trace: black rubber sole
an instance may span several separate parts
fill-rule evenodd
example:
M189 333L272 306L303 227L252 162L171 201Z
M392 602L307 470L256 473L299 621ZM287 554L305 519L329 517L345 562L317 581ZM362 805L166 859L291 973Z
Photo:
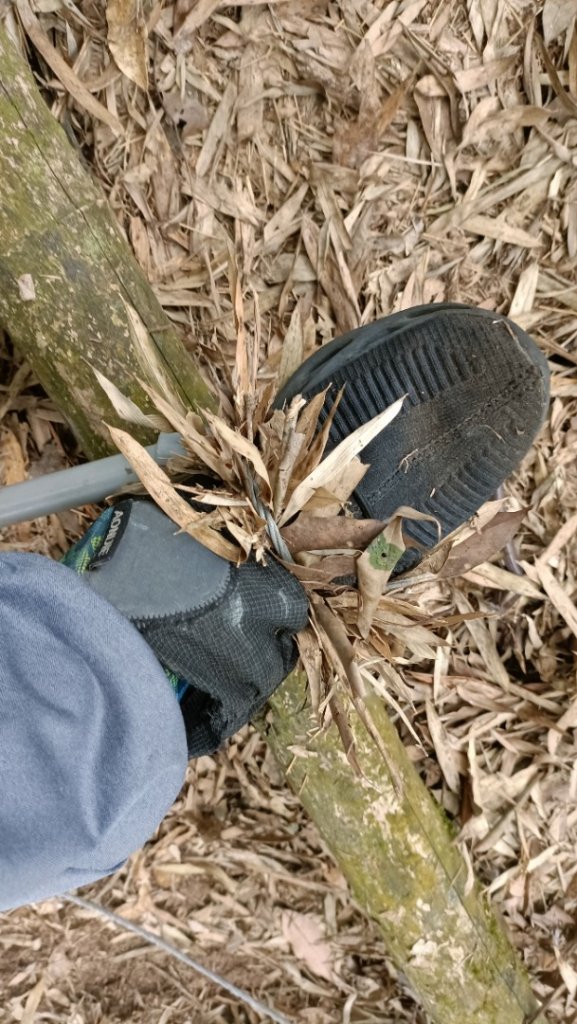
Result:
M321 418L327 415L341 386L346 388L331 429L330 448L402 395L407 395L402 412L364 451L361 458L371 466L355 493L351 508L356 516L386 519L402 504L437 517L444 535L472 516L517 466L530 447L545 418L549 394L549 374L546 360L530 336L507 318L487 311L458 304L438 304L417 307L391 316L351 332L323 346L301 366L282 389L275 404L279 407L299 392L309 398L329 386ZM438 532L433 523L406 522L407 534L427 548L437 542Z

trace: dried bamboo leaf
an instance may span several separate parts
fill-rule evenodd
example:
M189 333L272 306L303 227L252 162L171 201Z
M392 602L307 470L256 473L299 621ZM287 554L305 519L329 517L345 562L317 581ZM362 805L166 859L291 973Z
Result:
M279 558L283 566L302 582L306 589L316 592L320 588L324 591L329 588L335 577L348 575L350 567L354 568L353 560L345 562L344 571L342 562L335 568L332 558L326 560L330 563L330 567L326 569L320 567L324 559L314 559L313 564L308 564L309 559L306 559L307 564L300 564L296 562L286 562Z
M493 218L482 215L476 215L468 218L463 222L463 229L472 233L514 245L529 249L537 248L542 244L539 239L534 237L524 230L508 224L501 218Z
M193 414L184 415L172 407L171 403L144 382L138 381L149 395L156 406L174 428L181 436L183 442L200 461L215 474L217 479L221 479L231 484L233 480L233 475L226 465L221 455L215 448L210 439L195 429L192 420Z
M574 513L564 522L550 542L537 559L536 564L545 564L557 555L573 538L577 530L577 513Z
M454 141L452 128L449 97L446 90L439 80L432 75L427 75L420 79L413 91L413 96L419 111L422 127L433 156L440 161Z
M283 527L281 533L293 554L304 551L341 548L362 549L368 544L382 531L385 524L378 520L360 520L339 516L324 517L311 515L301 512L290 525Z
M257 209L251 197L237 185L235 189L230 188L220 180L215 180L210 184L205 180L189 173L186 179L181 185L183 193L192 196L196 202L221 213L258 228L265 219L264 214Z
M298 418L297 427L298 432L303 434L306 448L308 449L317 431L319 416L324 404L328 387L317 394L305 404ZM339 397L334 402L330 411L329 416L331 422L338 405Z
M558 751L559 746L563 738L563 734L569 730L577 728L577 698L575 698L564 713L556 723L556 728L549 730L547 741L549 753L554 754Z
M285 503L288 486L297 460L304 448L305 436L296 430L296 423L301 405L301 400L293 400L286 414L277 462L278 467L274 475L273 498L273 515L277 518Z
M328 455L297 487L292 493L288 504L279 521L280 526L289 521L296 513L300 511L318 487L326 485L336 471L349 462L395 418L401 410L404 397L394 403L375 417L355 430L334 449Z
M258 389L256 405L254 411L254 420L260 430L268 418L272 422L277 412L282 416L279 410L274 410L271 416L270 411L276 395L276 385L274 381L270 381L269 383L263 386ZM301 403L304 404L304 399Z
M302 303L299 299L291 315L291 319L283 341L280 366L277 378L277 385L280 390L303 362L304 350L304 341L302 311Z
M147 47L147 29L140 0L108 0L106 7L106 17L108 26L107 43L117 66L127 77L142 89L146 91L148 84Z
M144 413L130 398L122 393L113 382L112 382L93 366L93 371L100 385L105 392L118 415L125 420L141 426L165 431L169 430L171 425L164 416Z
M305 630L301 630L296 636L296 641L302 663L307 676L311 703L311 709L314 715L318 715L320 706L322 689L322 654L318 636L315 632L312 623Z
M331 426L337 409L345 389L339 391L320 430L317 430L319 415L324 403L324 399L328 390L328 388L308 402L299 418L296 428L306 437L303 446L305 454L301 462L296 464L286 493L292 493L296 488L312 471L320 462L328 441ZM309 408L311 412L307 415Z
M276 212L266 224L263 231L264 244L263 249L264 254L269 254L276 251L291 235L298 231L300 224L298 217L305 197L309 187L308 183L304 183Z
M209 506L248 509L250 506L248 499L240 497L234 497L215 490L207 490L201 487L179 483L173 484L179 492L183 491L192 497L196 501Z
M167 475L144 448L127 433L108 425L113 441L132 467L144 486L162 510L182 529L216 554L232 562L237 562L239 558L239 550L216 531L206 524L206 515L197 512L178 494Z
M355 306L343 291L341 277L334 259L330 253L326 253L319 245L320 232L316 224L308 216L303 216L301 223L301 235L307 255L318 277L319 283L329 299L333 308L338 328L344 333L359 326L358 312Z
M520 523L527 513L526 509L509 509L510 499L506 498L485 503L469 523L460 526L424 555L417 568L399 577L399 581L409 578L423 582L436 579L447 579L459 576L496 554L516 532Z
M325 485L317 488L312 496L303 507L303 511L307 513L316 512L319 517L327 516L332 517L342 510L343 506L350 497L368 470L368 465L361 463L359 459L353 458L348 464L338 469Z
M525 576L520 576L489 562L478 564L474 570L463 572L463 578L483 588L493 588L510 593L515 593L536 600L543 600L543 594L539 587Z
M480 564L487 561L502 549L516 533L527 512L527 508L513 511L497 511L492 520L449 549L448 555L439 573L439 578L444 579L459 576Z
M398 793L403 793L403 782L396 765L388 752L365 704L366 684L357 659L355 649L348 636L342 620L323 599L315 600L312 607L314 615L326 639L324 644L332 652L333 666L338 676L347 680L349 684L355 709L374 742L390 773L392 782Z
M251 442L233 429L223 419L204 409L203 415L214 433L224 440L227 445L243 459L251 463L256 473L266 485L268 492L267 497L270 497L271 489L269 475L258 448Z
M378 108L362 108L356 123L342 122L338 125L334 135L333 154L336 162L352 168L359 168L376 147L404 103L409 89L414 81L413 76L409 76L388 95Z
M454 75L455 82L459 90L464 93L482 88L503 77L506 72L511 68L514 63L514 58L510 57L506 57L493 60L474 67L456 71Z
M325 555L319 558L316 564L320 570L327 575L329 581L341 581L345 578L355 577L355 570L356 552L350 554L341 553L336 555L336 553Z
M577 609L574 603L568 595L563 587L555 577L552 571L547 565L538 562L535 567L536 573L543 588L554 606L575 637L577 637Z
M159 355L147 329L136 309L121 296L128 318L130 331L137 360L146 378L151 381L155 381L157 386L162 394L181 415L186 415L186 411L179 396L170 382L160 360Z
M335 694L329 700L329 706L333 720L337 727L346 756L353 769L358 776L362 775L359 763L355 751L355 743L353 734L348 719L346 711Z
M402 706L395 698L387 684L391 680L391 676L396 676L400 679L394 671L391 671L391 666L382 666L383 673L369 675L368 670L362 670L364 678L366 678L371 688L381 697L384 702L392 708L395 715L398 715L406 727L408 732L413 738L418 748L424 750L423 742L412 723L410 718ZM385 679L385 671L387 675Z
M544 39L546 45L550 43L570 27L574 23L576 16L576 11L574 5L566 0L545 0L542 11L542 19Z
M510 687L510 679L495 642L485 622L480 619L471 618L466 623L466 627L473 638L491 679L498 683L507 692ZM473 610L469 601L465 595L455 589L454 600L460 612L467 613Z
M226 523L227 529L237 542L246 560L255 550L255 539L258 544L258 538L255 538L255 534L253 530L248 530L232 518L227 518ZM237 563L243 559L237 557ZM258 547L262 550L262 543Z
M223 0L197 0L197 1L184 19L175 35L177 39L184 37L191 36L218 8Z
M262 132L264 108L264 88L263 73L265 68L264 47L249 37L254 34L258 34L266 20L266 15L262 8L258 9L246 5L241 13L240 25L247 41L243 49L239 71L239 89L236 116L238 139L242 143L261 137Z
M370 543L364 552L357 560L357 573L360 601L358 625L361 634L366 640L370 631L374 615L386 584L392 572L405 550L402 532L402 519L396 516Z
M209 174L215 158L230 130L237 96L237 89L233 82L229 82L224 90L221 100L211 122L195 167L196 174L201 178Z
M514 319L525 313L531 312L536 294L539 276L539 263L530 263L522 272L519 277L513 298L509 310L509 316Z
M233 308L237 341L236 352L234 381L236 388L237 397L247 395L254 390L255 376L255 368L250 364L255 362L250 358L249 349L249 344L244 323L244 308L241 281L234 263L231 259L229 270L233 300ZM243 401L241 397L239 408L244 414Z
M17 0L16 5L24 30L36 48L67 91L81 107L98 120L108 125L116 135L120 136L124 134L122 126L118 118L97 100L92 95L48 39L31 7L29 0Z
M427 721L434 748L447 785L455 794L460 792L460 774L459 769L461 758L452 746L450 735L444 726L431 700L427 700L426 705Z
M342 621L335 613L323 598L315 598L312 604L313 617L318 627L325 635L329 642L328 645L333 654L333 668L340 678L348 680L353 694L359 697L363 696L365 692L365 687L357 661L354 647L350 641Z
M338 974L336 969L335 948L327 939L327 928L326 921L319 915L300 913L290 910L284 910L281 916L282 932L297 960L303 963L312 974L333 984L338 983Z
M577 116L577 103L564 88L556 68L541 37L535 32L535 40L541 56L545 65L551 84L560 102L566 111L573 117Z

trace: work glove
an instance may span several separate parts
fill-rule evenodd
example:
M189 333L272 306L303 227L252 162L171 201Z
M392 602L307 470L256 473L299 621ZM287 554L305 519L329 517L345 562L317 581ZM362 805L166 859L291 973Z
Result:
M62 560L82 576L88 585L111 603L139 630L164 668L180 702L186 729L190 757L213 752L257 713L294 666L298 657L294 634L306 626L308 603L304 589L296 578L270 557L266 565L250 560L236 567L181 531L154 503L145 499L128 498L107 509Z

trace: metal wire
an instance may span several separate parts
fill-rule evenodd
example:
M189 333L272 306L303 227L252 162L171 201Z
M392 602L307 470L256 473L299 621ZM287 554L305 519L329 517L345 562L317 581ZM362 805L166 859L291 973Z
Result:
M247 469L246 476L246 480L250 493L250 497L256 512L259 516L265 520L266 528L276 553L286 562L294 562L292 555L269 508L265 505L260 497L258 486L251 472Z
M69 902L95 913L109 920L117 926L131 932L177 959L229 993L244 1004L277 1024L294 1024L288 1018L257 1000L247 992L239 988L225 978L196 961L180 950L155 934L90 900L71 894L65 894L63 898Z

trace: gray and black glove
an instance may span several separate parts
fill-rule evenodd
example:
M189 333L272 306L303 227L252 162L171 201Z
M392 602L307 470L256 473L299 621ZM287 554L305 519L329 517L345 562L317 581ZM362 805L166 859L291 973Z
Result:
M308 601L299 581L271 558L266 566L250 560L237 568L182 532L152 501L129 498L106 510L81 540L65 557L63 562L83 575L87 583L134 624L164 666L180 701L185 722L190 757L212 752L255 715L294 666L298 655L293 635L306 626Z

